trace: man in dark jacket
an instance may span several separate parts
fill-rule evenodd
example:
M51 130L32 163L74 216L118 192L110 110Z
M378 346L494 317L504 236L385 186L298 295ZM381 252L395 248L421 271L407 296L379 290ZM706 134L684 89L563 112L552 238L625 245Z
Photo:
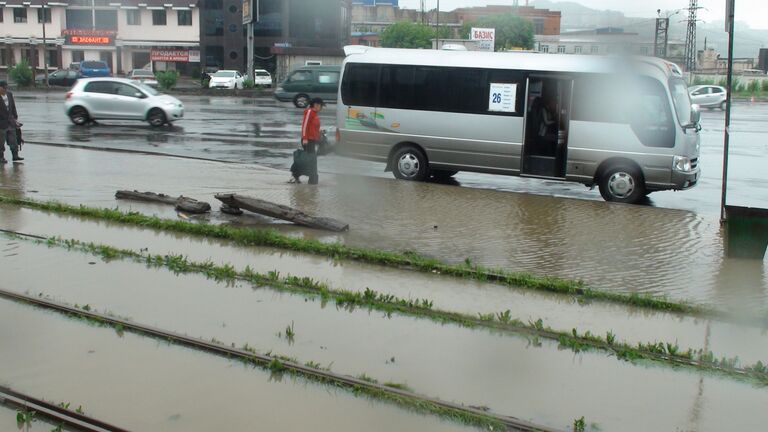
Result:
M4 158L5 146L6 141L11 151L13 161L15 162L24 160L24 158L20 157L18 152L17 129L21 126L18 122L18 115L13 94L7 90L7 81L0 81L0 163L7 163L7 160Z

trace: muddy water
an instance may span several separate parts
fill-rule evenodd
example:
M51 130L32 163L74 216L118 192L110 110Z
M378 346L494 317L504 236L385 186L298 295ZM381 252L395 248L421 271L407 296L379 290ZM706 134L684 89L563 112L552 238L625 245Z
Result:
M69 203L133 209L166 217L177 217L170 207L114 201L114 190L125 188L183 194L213 202L215 192L232 191L264 198L349 222L353 229L347 234L335 235L278 224L286 232L356 245L397 250L411 249L458 263L468 257L481 264L568 278L581 278L594 287L618 291L663 294L738 311L743 310L768 311L768 283L763 262L723 259L723 242L717 218L681 211L474 189L368 178L325 176L320 187L286 185L284 172L248 166L74 149L30 147L28 154L36 163L0 169L0 193L22 194L39 199L58 199ZM263 225L264 218L244 218L245 223ZM209 218L215 222L232 220L213 213Z
M4 364L0 381L24 392L43 396L49 401L68 401L81 406L87 414L132 430L156 431L273 430L320 430L361 431L422 430L437 431L465 429L432 417L416 415L383 403L374 403L364 398L356 398L343 391L309 383L301 379L270 377L269 373L235 362L130 334L119 337L109 328L97 328L50 313L2 300L0 304L0 348L0 363Z
M203 239L162 232L132 228L100 221L92 221L0 205L0 219L7 225L28 233L91 241L134 250L144 249L153 254L182 253L192 260L202 262L208 260L221 264L231 264L241 270L248 266L259 272L278 271L282 274L305 276L328 283L332 287L362 292L366 288L403 298L426 298L432 300L437 308L471 314L500 312L509 309L513 317L528 323L541 319L545 325L566 332L576 327L580 332L588 331L603 336L610 330L620 340L633 344L657 341L676 343L683 348L705 348L714 352L717 357L738 357L748 364L768 360L768 332L764 329L693 318L679 315L639 310L635 308L598 302L578 303L563 296L513 289L503 286L415 272L407 272L351 262L335 262L310 255L278 252L266 248L238 247L223 241Z
M213 338L240 346L247 343L263 352L270 351L330 365L334 371L352 375L365 373L380 380L405 383L420 392L459 402L484 405L500 412L563 428L582 414L607 430L720 430L736 422L744 430L751 430L768 419L760 407L768 403L768 393L765 389L691 371L648 365L633 365L596 352L575 354L548 341L533 342L526 339L397 316L389 318L378 312L337 310L333 305L263 289L238 286L224 287L195 275L176 276L167 271L124 262L105 263L83 255L21 244L14 257L6 258L2 286L21 292L42 293L66 302L83 304L148 324L209 339ZM291 324L296 334L293 341L285 340L284 331Z

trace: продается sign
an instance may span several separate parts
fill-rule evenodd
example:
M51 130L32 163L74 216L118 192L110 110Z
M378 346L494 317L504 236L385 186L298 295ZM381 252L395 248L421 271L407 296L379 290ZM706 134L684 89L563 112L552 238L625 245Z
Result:
M176 49L177 50L151 49L151 61L181 62L189 62L189 51Z

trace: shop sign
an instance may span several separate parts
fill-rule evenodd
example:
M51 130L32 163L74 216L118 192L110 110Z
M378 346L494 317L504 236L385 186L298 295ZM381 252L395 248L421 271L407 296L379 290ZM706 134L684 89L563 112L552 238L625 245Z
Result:
M199 63L200 61L200 50L190 50L188 51L189 55L188 61L192 63Z
M67 45L80 45L103 46L114 45L114 38L110 36L102 36L92 35L88 36L72 35L68 35L65 40Z
M190 54L189 50L185 49L151 49L151 61L178 62L190 62ZM199 63L199 50L197 55Z

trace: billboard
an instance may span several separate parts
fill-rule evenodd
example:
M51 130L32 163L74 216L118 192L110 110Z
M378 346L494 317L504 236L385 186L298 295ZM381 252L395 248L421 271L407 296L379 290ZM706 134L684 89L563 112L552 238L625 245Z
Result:
M470 40L477 41L478 45L478 51L486 51L493 52L495 45L495 28L471 28L470 35Z
M242 7L243 25L254 23L259 21L259 0L242 0Z

